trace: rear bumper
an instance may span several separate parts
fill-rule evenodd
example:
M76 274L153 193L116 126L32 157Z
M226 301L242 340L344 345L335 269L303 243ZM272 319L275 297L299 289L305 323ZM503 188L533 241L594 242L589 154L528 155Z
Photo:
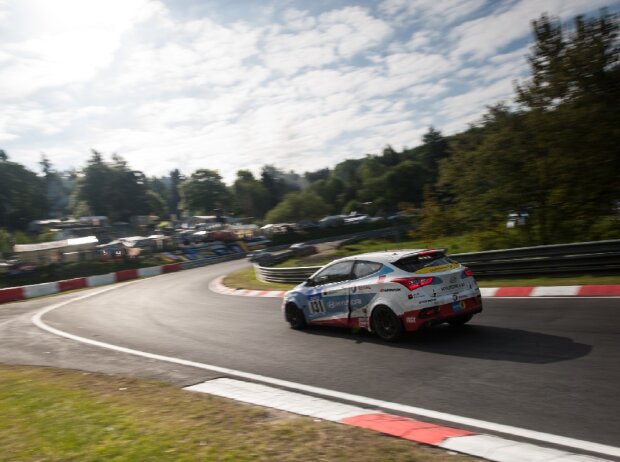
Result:
M402 321L406 331L410 332L418 330L425 327L449 321L450 319L466 315L471 315L476 314L482 311L482 306L481 295L473 297L447 304L433 306L405 312L401 316Z

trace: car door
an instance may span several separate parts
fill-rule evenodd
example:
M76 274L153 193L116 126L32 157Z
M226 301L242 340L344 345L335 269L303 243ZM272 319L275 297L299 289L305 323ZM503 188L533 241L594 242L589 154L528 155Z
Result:
M380 271L383 266L381 263L360 260L355 262L353 270L352 281L348 284L349 290L349 300L350 318L352 321L352 325L362 327L368 327L368 306L373 299L377 294L377 288L375 284L370 284L367 278Z
M338 262L328 266L314 276L312 280L313 289L312 294L308 294L308 315L309 321L322 322L333 324L347 324L349 316L349 287L354 261L346 261L344 262Z

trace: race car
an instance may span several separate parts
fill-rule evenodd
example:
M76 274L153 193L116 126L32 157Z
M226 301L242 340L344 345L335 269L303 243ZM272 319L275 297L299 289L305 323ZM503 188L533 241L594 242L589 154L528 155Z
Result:
M406 250L366 253L336 260L317 271L307 280L285 294L282 307L286 321L295 329L302 329L310 325L327 325L367 329L387 341L396 341L406 333L445 322L456 326L465 324L476 314L482 312L482 305L480 291L470 270L446 256L443 249L413 249Z

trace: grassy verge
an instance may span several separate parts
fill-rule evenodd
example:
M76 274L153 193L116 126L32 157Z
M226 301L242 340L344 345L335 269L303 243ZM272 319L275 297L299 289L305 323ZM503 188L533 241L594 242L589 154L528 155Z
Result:
M232 288L259 290L272 290L276 291L285 290L289 290L297 284L291 284L269 283L260 281L256 279L254 269L253 267L249 267L233 272L226 276L222 282L226 286Z
M211 396L186 392L172 386L156 382L64 370L7 366L0 366L0 432L1 460L40 461L78 460L83 461L244 461L267 460L296 461L316 460L403 461L452 461L475 460L363 430L245 405Z

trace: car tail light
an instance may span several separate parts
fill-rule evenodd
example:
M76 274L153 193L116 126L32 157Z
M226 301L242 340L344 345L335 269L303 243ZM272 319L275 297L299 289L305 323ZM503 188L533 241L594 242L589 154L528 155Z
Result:
M463 273L464 276L469 277L473 277L474 275L473 273L469 268L465 267Z
M413 277L411 278L397 278L390 281L392 282L399 283L407 288L408 290L413 291L421 287L428 285L432 283L434 278L432 277Z

